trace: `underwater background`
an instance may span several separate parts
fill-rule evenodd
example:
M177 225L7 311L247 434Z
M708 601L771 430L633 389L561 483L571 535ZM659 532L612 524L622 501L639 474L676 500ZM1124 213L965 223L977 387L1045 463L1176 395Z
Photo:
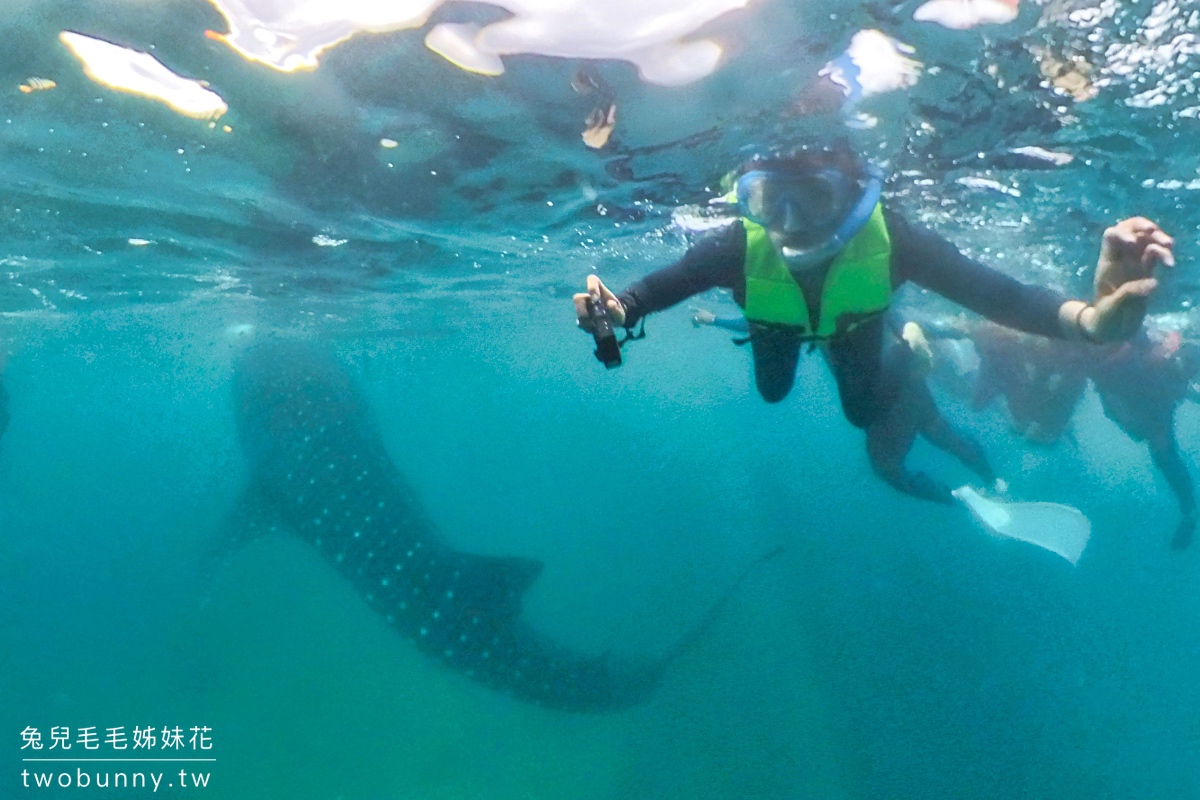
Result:
M686 35L721 42L722 59L710 74L676 86L651 83L625 60L506 53L501 76L460 70L421 41L440 22L488 24L509 13L490 4L447 4L408 29L360 34L324 52L315 71L284 71L248 59L204 31L229 29L216 4L196 0L8 1L0 11L0 321L12 421L0 442L0 722L6 735L0 796L143 796L148 789L24 788L22 730L58 727L210 726L209 786L159 788L167 796L373 800L427 798L1200 798L1200 601L1195 550L1170 551L1176 503L1146 456L1086 396L1069 443L1042 450L1019 442L996 409L981 415L942 397L948 416L977 434L1016 497L1075 504L1093 520L1092 542L1077 566L1021 542L987 538L961 510L912 501L877 481L819 358L805 358L792 396L769 406L754 393L748 353L723 332L693 328L691 304L733 314L732 299L719 291L652 317L618 371L605 371L574 326L570 299L592 269L617 288L676 258L707 218L722 175L753 153L799 141L831 123L889 171L888 202L1008 274L1086 297L1102 229L1124 216L1148 215L1176 237L1178 261L1151 308L1160 324L1193 336L1194 254L1198 243L1200 2L1022 2L1014 22L957 30L911 19L918 5L756 0L698 20ZM231 386L239 353L262 336L298 337L332 347L367 396L389 452L452 547L542 560L546 568L525 598L525 619L558 641L588 653L662 655L690 634L735 582L737 587L644 705L611 714L572 714L526 705L434 664L389 628L311 548L283 534L212 554L250 474L238 442ZM797 93L864 28L911 44L921 79L824 124L793 112ZM153 54L178 74L207 82L229 105L214 125L91 81L58 37L66 29ZM596 97L578 90L580 68L618 110L611 141L594 149L579 139ZM1200 408L1182 405L1176 432L1195 476ZM1026 145L1074 155L1070 164L1033 169L1004 155ZM965 483L965 471L928 447L912 456L932 473ZM946 307L910 287L902 298L916 310ZM748 565L779 546L782 552L736 583ZM563 0L558 7L584 17L592 4Z

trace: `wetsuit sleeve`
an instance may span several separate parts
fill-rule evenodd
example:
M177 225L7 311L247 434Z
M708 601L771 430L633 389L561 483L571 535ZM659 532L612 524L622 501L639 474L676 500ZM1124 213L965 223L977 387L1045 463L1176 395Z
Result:
M744 228L739 224L731 224L712 233L697 242L677 261L648 275L617 295L626 312L625 326L632 329L644 315L666 309L692 296L713 288L733 288L742 281L746 244Z
M1058 317L1059 308L1068 298L1050 289L1026 284L965 256L956 247L928 229L912 226L896 214L887 214L887 223L893 250L893 284L897 286L909 280L1004 326L1047 337L1062 338Z

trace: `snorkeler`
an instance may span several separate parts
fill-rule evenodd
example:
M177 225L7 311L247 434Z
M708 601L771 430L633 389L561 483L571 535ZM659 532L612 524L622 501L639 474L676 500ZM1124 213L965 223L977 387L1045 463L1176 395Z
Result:
M1197 522L1196 495L1173 428L1176 408L1186 399L1200 399L1192 379L1200 369L1200 346L1184 342L1177 332L1155 342L1143 329L1128 341L1100 347L1050 341L1009 331L988 323L974 324L958 320L926 324L932 339L970 339L979 357L973 394L973 405L980 410L996 395L1004 398L1018 433L1038 444L1053 444L1066 432L1067 426L1091 378L1106 416L1133 440L1146 443L1152 460L1177 498L1182 517L1171 540L1173 549L1184 549L1190 544Z
M934 374L941 384L958 384L961 377L967 384L952 387L968 395L973 409L980 412L998 396L1005 401L1012 426L1017 434L1034 443L1051 444L1065 434L1074 412L1086 389L1088 378L1087 354L1090 349L1064 340L1033 336L987 322L975 323L960 317L955 319L920 320L919 324L938 349L940 357L946 343L964 340L971 342L978 358L978 367L961 371L953 357L935 359ZM951 366L953 374L948 374L947 366Z
M1183 345L1178 334L1171 334L1163 342L1153 343L1143 331L1131 340L1108 348L1096 357L1089 373L1099 395L1105 415L1114 422L1134 441L1146 443L1152 460L1177 498L1182 517L1171 542L1173 549L1184 549L1190 545L1197 522L1197 509L1193 484L1181 455L1174 428L1175 410L1184 399L1195 396L1191 380L1200 367L1200 355L1194 345Z
M926 378L933 364L933 355L920 327L910 321L897 332L896 323L889 315L884 350L881 389L884 395L883 412L865 428L867 454L873 470L880 478L897 490L916 497L950 505L954 502L951 489L923 472L910 471L904 464L919 434L935 447L953 456L982 479L987 488L1001 492L1006 489L1006 483L998 480L980 444L950 424L941 413L926 383ZM710 326L744 334L749 332L749 325L743 317L719 317L707 310L696 308L693 315L693 326Z
M587 291L573 296L578 326L589 332L598 309L616 325L631 330L646 316L714 287L729 288L749 323L748 337L758 391L767 402L779 402L791 391L802 344L821 346L836 382L843 411L850 423L864 429L885 418L897 393L885 391L884 316L896 289L910 280L1003 325L1050 337L1105 343L1127 339L1142 325L1147 299L1158 283L1152 276L1155 265L1173 266L1172 239L1147 218L1126 219L1105 231L1096 274L1096 295L1092 303L1066 299L1052 290L1024 284L970 259L932 232L916 228L881 205L882 177L844 144L832 148L803 150L789 155L754 158L740 169L734 194L739 219L695 243L678 261L643 278L616 296L594 275L588 276Z

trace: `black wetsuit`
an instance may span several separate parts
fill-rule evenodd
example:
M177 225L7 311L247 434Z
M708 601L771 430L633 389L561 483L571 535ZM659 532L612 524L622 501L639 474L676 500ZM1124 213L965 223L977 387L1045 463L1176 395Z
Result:
M930 230L914 227L898 215L885 210L884 215L892 246L891 271L893 289L911 281L1003 325L1036 334L1059 337L1058 310L1066 298L1049 289L1027 285L972 260ZM730 288L738 305L745 307L745 228L733 223L702 238L676 262L647 276L618 295L626 310L626 327L633 328L642 317L712 288ZM881 379L885 330L884 318L878 317L830 340L827 358L836 381L845 416L856 427L867 427L889 403L893 393L883 388ZM780 402L792 388L802 341L797 333L751 325L750 343L754 358L756 385L767 402ZM814 306L820 291L819 286L805 292L811 318L815 319ZM824 269L816 273L823 280Z

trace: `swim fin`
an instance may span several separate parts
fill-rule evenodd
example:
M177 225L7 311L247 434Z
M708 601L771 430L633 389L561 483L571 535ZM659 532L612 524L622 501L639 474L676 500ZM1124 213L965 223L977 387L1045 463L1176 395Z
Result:
M951 493L963 504L985 531L994 536L1017 539L1039 546L1061 556L1074 565L1080 557L1090 537L1091 523L1083 513L1072 507L1055 503L1037 502L1011 502L985 498L970 486L962 486Z

